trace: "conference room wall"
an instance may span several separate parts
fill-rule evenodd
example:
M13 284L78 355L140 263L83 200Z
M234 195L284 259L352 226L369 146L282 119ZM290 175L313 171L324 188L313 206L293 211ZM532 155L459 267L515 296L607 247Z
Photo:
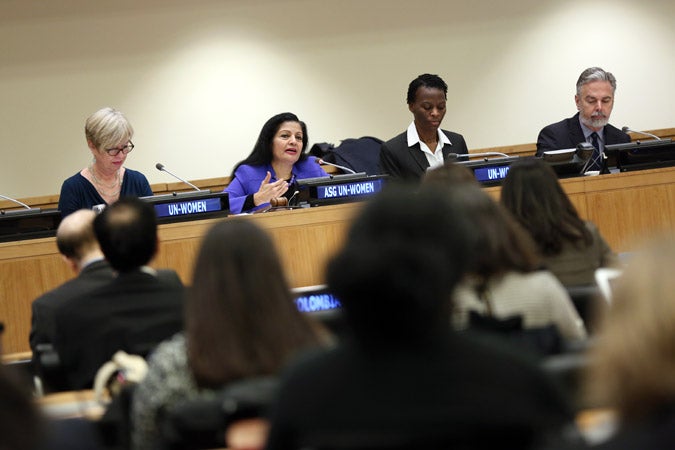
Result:
M463 133L471 149L534 142L541 126L574 114L574 84L580 71L595 64L614 72L620 81L612 122L638 129L673 128L675 63L673 58L675 3L670 0L524 1L506 2L479 0L412 2L408 0L194 0L119 0L114 2L17 0L0 1L0 159L0 194L21 198L58 193L62 181L90 162L83 134L84 120L96 109L108 105L124 111L135 128L135 148L126 165L145 173L152 184L174 180L154 169L156 161L189 180L228 175L236 162L248 154L264 120L276 113L290 109L308 123L310 142L338 142L343 138L370 135L386 139L404 130L412 119L404 101L408 82L422 72L438 73L449 83L449 106L443 127Z

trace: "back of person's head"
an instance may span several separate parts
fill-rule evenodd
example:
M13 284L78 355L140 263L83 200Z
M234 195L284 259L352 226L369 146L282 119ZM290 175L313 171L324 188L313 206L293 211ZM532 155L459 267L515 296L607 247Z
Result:
M629 421L645 419L675 406L675 279L671 272L675 264L675 239L671 236L665 239L657 239L646 248L632 256L612 295L612 304L601 320L598 337L591 353L591 369L587 382L587 394L591 404L616 408L620 417Z
M20 383L8 373L4 367L0 364L0 449L15 450L31 450L43 448L40 442L44 435L45 422L33 400L31 394L21 387Z
M436 89L443 91L447 99L447 94L448 86L440 76L433 74L422 74L410 82L407 93L406 100L408 105L415 103L417 90L421 87Z
M156 253L157 247L157 220L155 212L152 206L135 197L124 197L106 208L94 219L94 230L102 251L114 270L121 272L129 272L149 263Z
M579 216L576 209L562 188L553 169L546 163L538 158L524 158L511 165L508 173L502 184L501 193L501 202L506 208L531 235L544 255L554 255L560 252L564 243L568 241L583 246L591 245L592 236Z
M218 386L235 379L256 375L268 375L277 372L290 355L301 348L318 343L317 334L295 305L273 242L265 232L249 220L232 219L217 223L207 233L201 245L194 269L193 282L186 303L186 326L189 364L198 383L203 386Z
M453 289L470 263L470 248L474 240L471 224L450 200L445 190L430 185L416 192L411 188L391 187L369 200L351 226L344 246L330 262L327 268L327 280L329 288L342 302L347 323L362 344L390 347L417 343L447 328Z
M92 143L97 149L103 149L113 147L132 138L134 131L124 114L119 111L109 107L105 107L97 111L87 118L85 125L85 134L87 141Z
M458 184L467 183L479 186L479 184L470 169L462 165L450 162L443 165L426 171L422 179L422 182L427 185L432 184L438 185L440 187L452 188Z
M581 94L581 88L586 84L596 81L604 81L609 82L612 88L613 92L616 90L617 84L615 76L611 73L606 71L599 67L591 67L584 70L580 75L577 81L576 86L576 92L579 97Z
M475 252L474 264L469 272L487 278L510 271L527 272L537 269L539 265L539 259L535 245L531 238L507 211L476 184L463 183L454 187L448 193L456 207L472 224L478 237L473 251Z
M271 117L263 126L261 130L251 154L244 160L237 164L233 172L242 164L255 165L260 165L271 164L273 157L273 141L276 134L282 124L286 122L296 122L300 124L303 135L302 141L303 145L299 160L303 160L307 158L308 134L306 124L298 118L295 114L288 112L284 112Z
M99 244L94 233L93 224L96 214L93 210L81 209L65 217L61 222L58 227L56 235L56 243L60 253L70 260L79 263L90 253L100 251Z

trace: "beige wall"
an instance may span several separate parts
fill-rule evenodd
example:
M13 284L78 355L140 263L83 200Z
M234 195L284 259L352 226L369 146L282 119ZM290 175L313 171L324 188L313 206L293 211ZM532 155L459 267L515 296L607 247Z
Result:
M126 166L143 171L152 183L173 180L153 168L157 161L189 180L228 175L234 164L248 154L263 122L277 112L292 110L308 123L311 142L337 142L343 138L371 135L386 139L405 129L411 119L403 98L409 81L421 72L439 73L450 85L448 110L443 127L463 133L471 149L532 142L543 125L574 114L574 84L580 71L595 64L614 72L620 82L612 123L643 130L675 127L675 63L671 54L675 43L675 4L672 0L522 1L515 2L478 0L416 2L400 0L136 0L108 2L84 0L2 0L0 12L0 194L19 198L58 193L62 180L86 165L89 160L82 129L86 116L106 104L125 111L136 130L135 148Z

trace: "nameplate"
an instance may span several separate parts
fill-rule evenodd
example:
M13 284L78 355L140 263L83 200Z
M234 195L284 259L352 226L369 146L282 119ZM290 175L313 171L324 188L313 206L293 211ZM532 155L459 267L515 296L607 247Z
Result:
M341 304L337 298L328 292L322 293L310 293L298 295L294 300L297 308L300 312L310 312L327 311L341 308Z
M181 216L223 211L223 206L221 200L218 198L208 198L210 199L205 199L185 201L178 201L169 203L155 204L154 207L158 218Z
M364 173L358 173L297 180L297 186L299 190L297 203L301 206L305 205L314 206L326 204L333 204L356 201L380 192L386 183L387 175L377 175L369 176Z
M344 198L367 196L381 191L383 186L383 181L381 178L370 180L345 183L317 186L316 197L319 200L326 200Z
M487 183L496 182L504 179L509 171L509 165L503 165L499 166L494 166L482 167L474 169L474 175L477 181L481 183Z
M196 220L198 219L227 216L229 212L229 198L228 193L224 192L212 193L209 191L188 192L176 193L145 197L140 198L153 206L159 223L169 223L179 221Z

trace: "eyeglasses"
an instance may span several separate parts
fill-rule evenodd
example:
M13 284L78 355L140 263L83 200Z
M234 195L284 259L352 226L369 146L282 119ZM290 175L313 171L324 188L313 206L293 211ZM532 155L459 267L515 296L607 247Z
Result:
M127 154L133 150L135 146L134 145L130 140L129 143L126 145L120 148L113 148L105 149L106 152L111 156L116 156L121 152L126 155Z

